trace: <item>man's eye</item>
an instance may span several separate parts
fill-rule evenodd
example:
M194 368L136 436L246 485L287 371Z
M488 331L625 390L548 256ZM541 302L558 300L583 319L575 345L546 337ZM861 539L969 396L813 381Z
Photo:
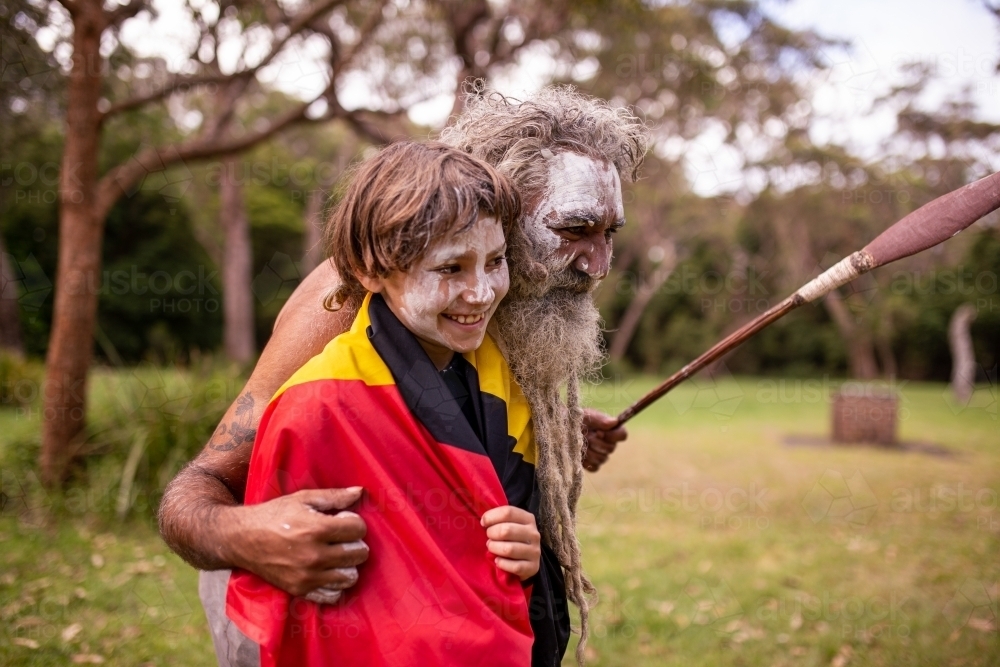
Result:
M586 231L586 227L582 226L578 226L562 228L561 231L569 233L573 235L582 236Z

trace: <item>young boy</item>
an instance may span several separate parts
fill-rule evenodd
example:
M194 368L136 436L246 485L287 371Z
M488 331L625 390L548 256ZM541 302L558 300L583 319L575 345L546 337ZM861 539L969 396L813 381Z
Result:
M352 328L304 366L273 397L263 417L252 457L245 502L258 503L302 489L362 486L367 493L358 511L365 520L370 554L357 583L334 605L293 598L248 572L234 571L227 596L227 614L245 634L261 645L261 665L498 666L558 665L569 637L563 575L552 552L541 543L534 515L538 506L530 411L495 343L486 334L487 323L508 288L504 235L520 214L520 202L508 181L487 165L445 145L396 143L362 165L331 220L327 244L342 280L333 302L358 311Z

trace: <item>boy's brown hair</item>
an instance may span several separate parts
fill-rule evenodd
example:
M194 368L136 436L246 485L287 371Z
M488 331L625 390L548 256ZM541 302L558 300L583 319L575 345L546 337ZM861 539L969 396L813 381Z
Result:
M405 141L392 144L357 166L343 196L328 220L323 243L340 276L341 284L326 298L325 305L329 310L338 310L350 301L356 306L366 293L357 276L383 277L396 270L406 271L417 261L434 241L449 233L462 231L474 224L481 211L496 218L507 235L520 216L521 202L510 181L488 164L457 149L438 142L421 143Z

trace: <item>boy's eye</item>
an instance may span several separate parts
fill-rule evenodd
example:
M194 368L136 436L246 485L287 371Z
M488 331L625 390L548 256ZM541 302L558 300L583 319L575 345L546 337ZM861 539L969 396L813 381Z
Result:
M493 266L500 266L506 261L506 257L504 256L500 256L495 258L491 262Z
M457 265L448 265L443 267L439 267L436 271L440 273L447 274L452 274L456 273L460 271L460 267Z

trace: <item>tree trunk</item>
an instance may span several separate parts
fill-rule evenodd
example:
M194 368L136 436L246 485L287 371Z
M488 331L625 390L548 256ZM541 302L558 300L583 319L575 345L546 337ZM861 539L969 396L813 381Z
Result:
M42 482L49 486L59 485L64 479L78 438L84 426L87 373L93 354L93 333L97 309L104 217L96 214L95 208L100 130L100 118L97 105L101 89L103 60L100 54L100 40L104 25L101 2L90 0L75 4L72 65L68 80L65 142L60 174L59 242L52 329L47 353L40 463Z
M252 251L249 222L243 199L242 176L236 172L242 168L242 162L233 157L223 161L223 171L220 183L220 214L224 237L222 273L224 322L224 345L227 358L242 363L250 361L255 354L254 309L252 289Z
M325 193L322 189L316 188L310 192L304 215L305 232L304 237L304 254L300 273L304 277L317 267L324 258L324 249L322 245L322 218L324 197Z
M637 330L643 314L655 294L673 272L676 264L676 254L671 243L670 249L663 261L658 265L653 273L644 280L638 288L636 294L624 312L620 320L609 349L609 356L612 361L620 361L624 356Z
M835 323L847 347L851 377L859 379L873 379L878 377L878 367L876 362L874 346L870 333L853 322L853 317L839 293L832 291L824 297L824 304Z
M975 362L973 344L970 332L970 326L977 316L976 309L972 304L967 303L960 306L952 316L949 326L949 340L952 356L952 364L951 387L957 401L965 405L971 398L974 388L976 367Z
M7 252L2 237L0 237L0 347L6 353L18 358L24 358L24 351L19 310L17 277L13 264L13 259Z
M479 24L489 19L490 13L489 4L483 0L466 0L446 6L446 13L456 54L462 63L456 77L456 91L450 118L456 118L463 111L465 103L465 85L483 76L485 63L481 65L476 62L474 31Z
M889 379L895 379L898 375L898 365L892 347L891 342L887 336L879 335L876 341L876 348L878 355L878 359L883 370L883 375Z

